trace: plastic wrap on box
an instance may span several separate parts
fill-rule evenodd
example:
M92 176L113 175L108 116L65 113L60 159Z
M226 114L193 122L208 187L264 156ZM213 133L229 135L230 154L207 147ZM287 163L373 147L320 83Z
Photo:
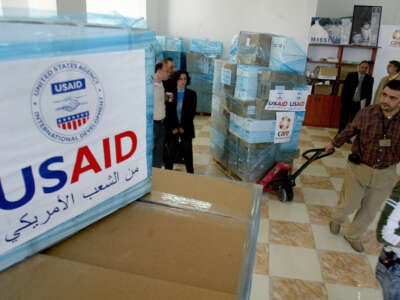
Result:
M174 62L176 70L185 69L186 67L185 50L185 46L183 38L173 38L165 36L156 36L157 46L156 57L155 62L160 61L168 57L172 58Z
M188 52L187 54L186 52L186 59L187 71L190 73L198 73L212 76L214 72L214 58L211 58L201 53L192 53Z
M268 67L270 62L270 54L273 35L265 33L247 32L243 31L239 33L238 40L236 61L240 64L249 64L263 66Z
M222 55L223 51L223 46L222 42L218 41L214 41L197 39L192 39L190 42L189 50L190 52L203 54L214 58L218 58Z
M245 101L249 100L251 101L256 99L257 93L258 75L260 72L267 71L269 68L253 65L249 65L239 64L237 66L236 81L234 97Z
M169 57L173 59L175 65L175 69L177 70L181 70L186 68L186 59L185 54L184 52L168 51L163 51L163 58L165 58Z
M184 52L185 52L185 47L184 42L182 38L173 38L165 36L156 36L156 38L161 47L164 51Z
M211 154L215 160L219 162L224 166L226 166L228 161L227 142L227 130L219 127L217 125L213 127L212 127L210 131L210 146Z
M211 113L212 90L212 76L198 73L190 73L191 80L191 84L187 87L196 91L197 97L197 112L206 113Z
M235 63L226 63L223 68L221 77L223 85L223 89L224 93L233 96L235 92L236 83L237 71L237 64Z
M306 54L292 38L281 36L273 36L270 53L270 59L269 66L271 70L278 71L285 71L297 73L302 74L305 72L307 60Z
M275 163L275 158L279 145L271 143L266 143L250 144L239 138L233 136L229 136L228 143L229 158L230 160L228 165L230 170L241 179L245 181L256 181L262 177Z
M238 44L236 60L239 64L248 64L268 67L272 70L277 71L285 71L299 73L304 73L306 65L306 53L292 38L288 37L266 33L248 32L240 32L238 39Z
M248 143L260 143L273 142L274 140L276 121L274 120L259 120L248 118L244 118L237 115L231 112L230 114L229 127L229 131Z
M243 101L227 94L226 96L227 104L229 111L242 117L253 117L253 119L256 115L256 101Z
M213 83L213 91L212 89L213 94L215 94L221 96L223 95L223 88L221 74L222 76L222 69L224 65L227 62L224 60L216 59L215 61L214 59L214 64Z
M44 184L36 187L30 200L27 192L24 203L18 202L19 208L4 210L4 198L0 212L0 218L9 225L0 225L2 236L12 243L11 248L0 246L0 271L76 232L142 196L151 190L151 159L152 155L154 50L155 34L147 29L131 27L136 21L126 18L121 26L121 19L103 15L70 15L36 19L25 16L21 18L0 18L0 68L6 68L10 79L19 69L23 70L15 79L19 87L18 93L28 93L28 97L19 97L12 85L2 88L1 95L8 98L15 94L15 106L23 99L25 104L19 106L17 115L13 113L14 106L3 107L2 128L13 128L12 139L8 138L5 131L0 132L1 136L7 140L8 146L20 150L14 151L3 149L2 156L4 160L0 176L3 182L7 183L9 174L17 174L14 162L21 166L32 165L40 170L32 184ZM120 93L123 98L114 99L119 92L111 81L118 66L130 66L123 59L135 60L133 66L143 70L143 74L137 72L138 88L144 96L135 98L135 105L141 105L143 123L137 133L140 144L132 159L127 140L131 140L133 147L135 138L131 130L118 134L113 130L121 130L120 126L108 126L107 122L115 118L123 117L123 122L127 119L120 110L113 111L113 102L133 105L125 95L129 93L128 88L121 85ZM54 112L75 113L76 117L82 119L86 114L76 114L89 102L98 109L92 113L90 105L88 112L98 124L77 122L71 122L64 118L55 119ZM116 168L114 158L108 157L123 139L125 146L116 153L118 162L132 163L127 174ZM79 159L91 162L80 169L83 174L71 176L74 152L77 160L75 167L79 167ZM81 135L57 133L69 128L82 128ZM148 175L142 180L137 182L131 179L144 172ZM59 183L52 186L43 181L58 178ZM23 181L18 180L15 190L24 190ZM113 58L116 63L106 67L104 61ZM93 179L97 182L88 190L84 190ZM35 143L23 145L37 135ZM134 168L139 160L145 167ZM7 121L6 114L11 114L15 117ZM103 145L105 158L101 158L102 148L98 145ZM39 107L38 102L52 99ZM24 156L24 149L29 149L29 155ZM10 235L9 229L18 223ZM35 194L41 193L39 203ZM66 163L69 170L61 170ZM117 74L127 74L126 68L122 68L124 73ZM107 107L107 111L101 111L102 107ZM80 159L77 152L84 156ZM30 176L23 176L25 181Z
M271 90L279 89L290 90L300 88L305 88L307 85L306 79L304 75L300 75L296 73L275 71L270 70L268 71L262 72L258 74L258 82L257 97L263 99L269 99L269 94Z

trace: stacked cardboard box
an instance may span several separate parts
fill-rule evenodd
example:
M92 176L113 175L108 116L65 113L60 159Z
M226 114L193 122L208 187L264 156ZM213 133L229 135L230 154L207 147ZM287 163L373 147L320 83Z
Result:
M249 299L259 224L260 205L262 196L261 186L250 184L240 184L189 174L158 169L154 169L151 193L141 200L131 204L44 252L0 273L0 286L2 299L137 299Z
M184 40L181 38L173 38L165 36L156 36L157 44L155 48L156 52L155 55L155 61L159 61L167 57L169 57L173 59L175 65L175 69L179 70L181 69L185 69L186 67L185 49Z
M30 12L18 10L22 17L0 17L0 71L4 74L0 105L2 113L1 128L12 128L12 130L1 130L0 136L8 145L0 149L0 176L4 190L0 215L0 271L69 236L141 197L151 190L152 154L154 53L152 46L155 42L155 33L147 29L119 25L119 20L112 17L77 14L77 24L70 15L45 18L28 17ZM38 170L56 161L59 184L44 183L45 177L50 178L41 171L29 180L25 178L16 181L21 166L29 166L28 170ZM81 165L79 157L90 153L91 160L97 167L84 174L80 171L72 173L71 165ZM97 162L102 160L103 151L107 161L106 166ZM20 297L6 297L3 292L0 298L16 299ZM132 111L137 114L132 119ZM133 20L125 19L128 24ZM49 189L42 186L54 186Z
M284 143L275 143L276 111L266 110L271 91L280 90L307 90L306 80L303 74L306 60L304 52L300 51L290 38L263 33L241 32L238 37L236 59L232 61L217 61L214 66L213 109L212 108L211 151L214 159L227 169L245 181L255 181L261 178L276 161L285 161L290 162L299 155L298 146L298 138L304 116L304 111L296 111L291 139Z
M186 58L187 70L191 77L191 84L190 88L196 91L197 95L197 112L206 113L211 113L211 104L213 84L214 66L214 62L223 54L223 47L221 42L215 41L192 39L190 42L189 52L186 53Z

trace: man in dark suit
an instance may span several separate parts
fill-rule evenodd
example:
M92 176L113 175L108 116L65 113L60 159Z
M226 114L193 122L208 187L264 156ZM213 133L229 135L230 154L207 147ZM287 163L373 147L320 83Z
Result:
M374 79L368 74L369 62L364 60L359 64L358 68L358 72L352 72L347 75L345 80L341 97L341 109L339 127L339 133L346 127L347 123L352 121L354 117L360 109L361 107L370 105L372 96L373 82Z
M176 86L173 91L173 98L166 102L166 129L167 149L165 157L165 169L172 169L179 149L180 148L182 152L187 173L194 173L193 162L193 157L192 140L195 136L194 122L193 121L196 113L197 97L196 92L185 87L190 84L190 77L188 72L179 70L174 74Z

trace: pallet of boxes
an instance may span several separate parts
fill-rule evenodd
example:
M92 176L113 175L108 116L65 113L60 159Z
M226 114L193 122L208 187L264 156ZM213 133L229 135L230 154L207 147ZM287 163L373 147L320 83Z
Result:
M253 184L239 184L181 172L152 168L154 65L155 33L147 28L132 28L119 25L119 19L99 17L92 24L90 15L78 15L78 23L62 15L45 19L29 18L27 12L20 17L0 18L0 73L5 74L0 92L0 137L8 146L0 148L0 299L52 299L199 299L220 300L249 299L260 215L261 186Z
M174 62L176 70L184 69L186 68L185 47L184 40L181 38L175 38L164 36L156 36L156 43L154 43L155 57L155 62L160 61L167 57L171 58Z
M233 57L229 60L217 60L215 64L211 121L210 146L214 160L228 173L245 181L258 181L277 161L284 161L290 163L299 156L298 141L303 119L307 96L309 91L304 74L306 59L306 55L291 38L266 33L240 32L237 39L237 44L233 44Z
M190 42L189 50L186 54L187 71L191 77L191 84L189 88L197 92L197 113L210 114L211 112L212 92L214 69L214 61L219 58L220 58L223 52L223 42L197 39L192 39Z

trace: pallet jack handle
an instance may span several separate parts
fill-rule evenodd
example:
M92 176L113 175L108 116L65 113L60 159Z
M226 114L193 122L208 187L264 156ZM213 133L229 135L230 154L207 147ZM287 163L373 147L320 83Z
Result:
M294 173L290 175L291 179L295 179L304 169L314 161L333 154L334 153L334 149L332 149L332 151L325 152L325 148L317 148L313 149L310 149L305 151L302 155L307 161ZM313 154L311 156L311 153L315 153Z

